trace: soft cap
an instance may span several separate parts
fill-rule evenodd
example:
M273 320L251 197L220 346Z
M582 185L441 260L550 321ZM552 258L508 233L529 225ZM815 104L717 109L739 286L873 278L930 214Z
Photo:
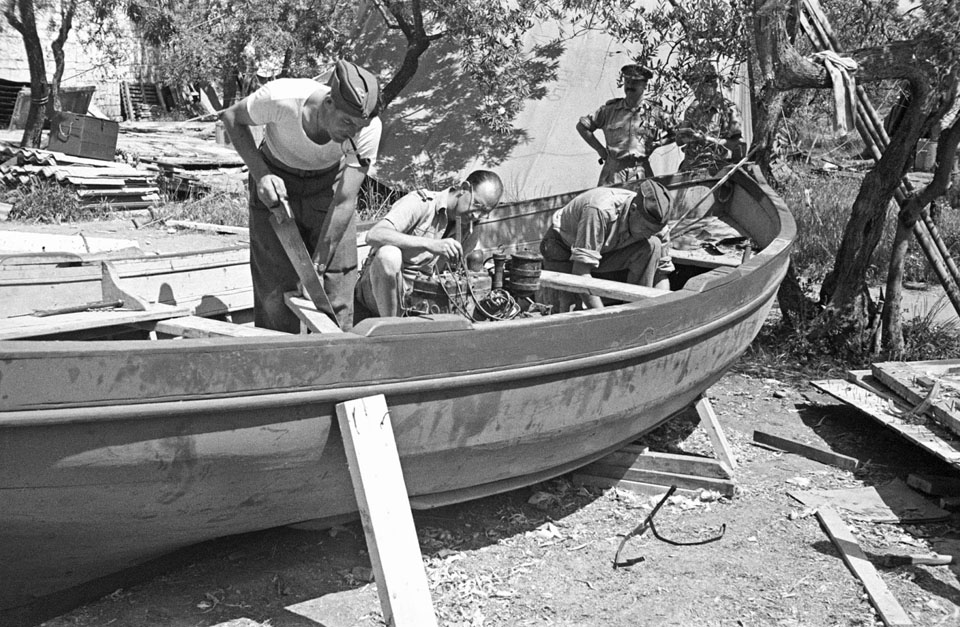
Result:
M379 83L376 77L369 71L351 62L341 59L337 63L328 83L331 89L331 96L337 108L355 117L367 119L375 116L379 110Z
M630 210L632 216L640 219L644 226L656 232L666 224L670 211L670 197L665 187L657 182L649 179L645 179L640 182L638 192L631 203Z

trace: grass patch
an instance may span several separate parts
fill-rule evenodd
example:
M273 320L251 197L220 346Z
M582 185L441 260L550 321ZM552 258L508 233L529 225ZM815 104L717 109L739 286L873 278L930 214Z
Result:
M0 195L0 201L8 203L13 206L8 216L9 220L30 223L58 223L104 219L110 217L111 211L110 207L104 204L82 206L73 187L46 180L34 179L28 183L13 189L4 190Z

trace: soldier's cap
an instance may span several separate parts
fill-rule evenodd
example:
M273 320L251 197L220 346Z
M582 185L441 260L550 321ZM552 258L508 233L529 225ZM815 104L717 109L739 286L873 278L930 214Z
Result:
M380 91L378 78L369 71L349 61L339 59L328 82L331 89L330 93L335 105L338 109L355 117L366 119L374 117L379 111L379 99Z
M649 80L653 78L654 74L653 70L645 66L636 64L623 65L620 71L622 78L629 80Z
M640 182L638 192L631 203L630 212L656 231L665 225L670 211L670 197L665 187L661 184L650 179L645 179Z

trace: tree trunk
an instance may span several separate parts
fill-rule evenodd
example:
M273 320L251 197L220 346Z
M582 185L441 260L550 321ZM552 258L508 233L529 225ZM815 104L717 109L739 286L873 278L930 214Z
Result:
M405 14L402 3L390 3L389 8L390 13L396 21L396 25L387 25L402 31L406 39L407 45L401 66L381 92L380 101L381 107L385 109L414 77L419 67L419 59L430 46L431 38L426 34L420 2L413 2L411 9L413 13L410 21ZM388 20L388 16L384 13L384 19Z
M47 81L42 46L38 33L32 0L16 0L20 13L20 22L12 25L20 32L23 39L28 62L30 76L31 100L27 119L20 146L26 148L32 148L39 147L49 93L49 86ZM8 22L12 18L8 15Z
M429 39L425 35L412 38L408 37L405 55L401 66L382 91L381 105L384 109L391 103L414 77L419 67L419 59L428 48L430 44Z
M65 57L63 49L72 26L72 21L75 14L77 0L72 0L61 3L61 21L57 37L51 44L55 65L54 75L50 85L50 98L53 102L53 111L62 111L60 91L61 82L65 69Z
M902 355L904 348L901 308L902 296L902 285L904 264L912 236L912 229L898 219L896 232L892 248L886 286L886 297L884 302L881 316L882 334L882 350L888 359L897 359Z

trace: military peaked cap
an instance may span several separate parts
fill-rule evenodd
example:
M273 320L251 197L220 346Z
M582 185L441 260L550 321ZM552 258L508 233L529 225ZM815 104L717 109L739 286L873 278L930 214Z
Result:
M337 108L353 116L366 119L374 117L379 111L379 98L380 92L378 79L369 71L349 61L341 60L337 63L328 83L331 89L331 96Z
M622 67L620 71L622 78L629 80L650 80L654 74L650 68L636 64L630 64Z

